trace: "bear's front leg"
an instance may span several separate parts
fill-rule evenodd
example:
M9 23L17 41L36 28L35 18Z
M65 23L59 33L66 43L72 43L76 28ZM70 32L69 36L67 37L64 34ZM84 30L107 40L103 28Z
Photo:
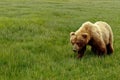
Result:
M77 58L82 58L86 49L86 46L84 47L80 50L78 52Z
M95 54L97 52L95 47L93 45L91 48L91 51Z
M77 59L78 57L78 59L83 57L84 53L78 52Z

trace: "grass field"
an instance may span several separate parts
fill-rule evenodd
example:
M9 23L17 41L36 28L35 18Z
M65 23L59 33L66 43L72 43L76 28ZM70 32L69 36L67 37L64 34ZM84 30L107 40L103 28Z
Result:
M0 80L119 80L120 78L120 22L120 1L118 0L0 0ZM83 56L82 60L76 59L72 51L72 47L69 41L69 33L76 30L80 27L83 22L88 21L94 22L100 20L105 21L111 25L114 35L114 49L115 47L114 55L108 56L103 57L99 58L93 54L92 53L88 46L84 58Z

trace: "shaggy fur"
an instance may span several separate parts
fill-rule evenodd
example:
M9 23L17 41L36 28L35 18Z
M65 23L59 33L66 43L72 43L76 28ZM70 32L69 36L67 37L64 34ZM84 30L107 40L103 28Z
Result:
M90 45L91 46L91 50L95 53L100 56L101 55L105 54L109 54L113 53L113 33L111 27L105 22L99 21L95 23L94 24L90 22L87 22L83 23L81 27L75 32L71 32L70 35L70 42L72 43L73 47L73 51L77 52L78 54L78 58L81 58L83 56L86 49L86 45Z

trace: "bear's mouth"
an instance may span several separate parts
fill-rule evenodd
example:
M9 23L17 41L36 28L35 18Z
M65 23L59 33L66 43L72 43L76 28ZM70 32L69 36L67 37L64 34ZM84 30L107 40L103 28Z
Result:
M74 54L75 53L79 52L77 50L73 50Z

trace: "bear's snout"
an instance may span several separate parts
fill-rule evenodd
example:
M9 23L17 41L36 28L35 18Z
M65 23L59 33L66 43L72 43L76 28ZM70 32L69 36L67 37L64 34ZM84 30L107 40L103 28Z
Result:
M73 52L78 52L79 48L80 47L76 44L74 44L73 47Z
M73 52L77 53L79 50L78 48L73 47Z

